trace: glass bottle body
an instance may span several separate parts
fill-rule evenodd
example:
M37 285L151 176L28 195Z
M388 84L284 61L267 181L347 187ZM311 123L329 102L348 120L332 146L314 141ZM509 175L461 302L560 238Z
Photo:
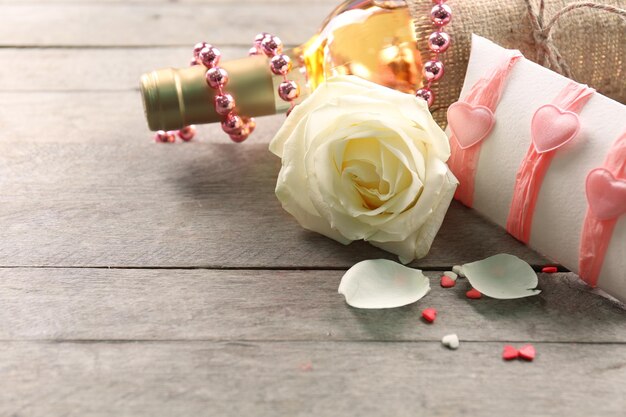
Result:
M403 92L414 93L421 85L423 61L417 46L413 23L405 1L348 0L337 7L324 22L320 31L305 43L286 52L294 64L288 78L298 82L302 92L296 103L302 101L325 80L336 75L354 75ZM212 107L214 92L204 83L204 68L192 67L184 69L167 69L145 74L142 78L142 89L147 117L151 130L164 130L180 128L184 125L217 122L220 118ZM227 88L235 97L240 114L255 116L286 112L291 105L280 99L276 90L283 78L271 74L265 57L254 56L234 61L226 62L221 65L229 71L231 82Z

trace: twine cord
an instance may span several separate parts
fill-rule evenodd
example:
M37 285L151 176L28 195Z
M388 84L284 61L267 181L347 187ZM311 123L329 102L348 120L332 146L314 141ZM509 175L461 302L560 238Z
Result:
M555 45L552 38L552 32L559 19L572 11L583 8L587 8L607 12L621 17L626 19L626 10L613 6L592 2L578 2L567 5L561 9L550 19L548 23L544 26L544 22L545 0L540 0L538 10L535 10L532 0L525 0L536 46L537 60L540 64L556 71L569 78L572 78L571 70Z

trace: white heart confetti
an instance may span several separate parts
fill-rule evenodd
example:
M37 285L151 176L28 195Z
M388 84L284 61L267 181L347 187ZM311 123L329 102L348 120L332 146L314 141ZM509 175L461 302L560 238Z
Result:
M449 348L454 350L458 348L460 344L458 336L455 334L448 334L443 337L441 341L443 345Z
M449 271L445 271L443 275L447 276L448 277L454 281L456 281L458 277L458 276L455 272Z

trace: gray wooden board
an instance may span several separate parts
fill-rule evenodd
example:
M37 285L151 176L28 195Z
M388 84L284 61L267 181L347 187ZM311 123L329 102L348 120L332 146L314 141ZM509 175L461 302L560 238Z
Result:
M593 293L572 274L540 274L541 295L517 300L467 299L464 294L470 288L467 280L460 279L453 289L439 287L441 273L429 272L432 291L419 302L403 308L386 310L360 310L349 307L337 290L343 271L257 271L175 270L39 269L9 268L0 270L0 340L154 340L359 341L438 341L446 333L457 333L463 340L513 342L589 342L626 343L626 315L618 305ZM434 307L440 312L434 325L428 325L421 320L421 309Z
M380 311L352 310L336 292L342 272L358 260L392 256L361 242L346 247L302 229L281 208L272 191L280 162L267 151L267 144L284 119L280 116L263 118L252 140L240 146L229 143L216 126L202 126L197 142L178 146L153 145L143 117L136 81L142 72L169 66L185 66L191 45L204 38L220 46L226 59L243 56L256 32L273 30L289 45L299 44L312 35L337 1L246 0L235 3L225 0L66 0L60 1L0 0L0 145L0 416L218 415L291 416L472 415L621 416L626 405L623 382L626 378L624 309L581 284L574 274L540 274L541 296L511 301L465 299L466 281L447 291L438 286L439 272L428 272L433 289L423 301L400 309ZM514 253L536 266L548 262L470 210L454 203L429 256L414 265L429 269L445 268L501 252ZM518 346L533 341L539 352L535 363L503 362L499 356L505 342ZM445 350L438 341L444 333L458 332L463 343L457 352ZM423 323L418 313L427 305L441 312L434 326Z
M502 343L462 343L458 351L449 351L436 342L401 343L275 342L187 342L64 343L0 342L0 368L3 372L0 393L0 416L66 416L277 416L437 416L569 416L622 416L626 406L623 385L626 375L626 364L623 345L587 344L537 344L538 355L534 363L501 361Z
M0 65L0 91L31 91L35 92L58 91L112 91L137 90L139 86L139 78L141 74L160 68L187 66L191 53L192 45L185 46L154 48L115 48L109 49L87 48L48 48L44 49L32 48L10 48L0 49L0 62L12 63L11 65ZM249 46L220 48L224 60L236 59L247 56Z
M0 14L3 18L3 23L0 27L0 46L36 46L40 47L57 46L95 46L102 47L121 46L192 45L206 37L219 46L250 45L256 34L262 31L275 31L287 45L296 45L305 41L314 34L324 19L333 9L333 5L326 2L271 2L266 4L251 2L237 6L226 0L220 2L198 3L173 3L115 2L102 4L98 2L78 3L65 3L61 1L0 3Z
M0 250L0 266L177 266L236 267L348 267L362 259L393 256L359 241L347 247L315 233L304 231L281 207L273 192L280 161L268 152L266 144L194 143L171 146L151 143L150 139L123 128L111 132L106 116L100 123L86 111L69 107L78 115L73 124L54 126L46 133L41 127L44 120L55 120L46 114L31 130L31 135L40 128L43 143L24 143L6 135L0 142L0 229L3 235ZM415 264L423 267L440 268L477 260L501 252L514 253L537 266L547 261L472 211L454 203L429 255ZM81 140L86 143L74 143L71 137ZM62 136L67 131L69 139Z

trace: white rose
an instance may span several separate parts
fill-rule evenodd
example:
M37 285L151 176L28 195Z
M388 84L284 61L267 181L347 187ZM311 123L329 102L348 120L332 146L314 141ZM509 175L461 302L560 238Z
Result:
M277 179L276 194L284 209L294 216L304 228L323 234L344 244L363 239L378 247L398 255L401 261L406 263L426 255L442 222L458 183L445 164L451 153L447 137L435 122L423 100L370 82L354 76L337 76L320 85L304 102L296 106L270 144L270 150L282 159L282 168Z

